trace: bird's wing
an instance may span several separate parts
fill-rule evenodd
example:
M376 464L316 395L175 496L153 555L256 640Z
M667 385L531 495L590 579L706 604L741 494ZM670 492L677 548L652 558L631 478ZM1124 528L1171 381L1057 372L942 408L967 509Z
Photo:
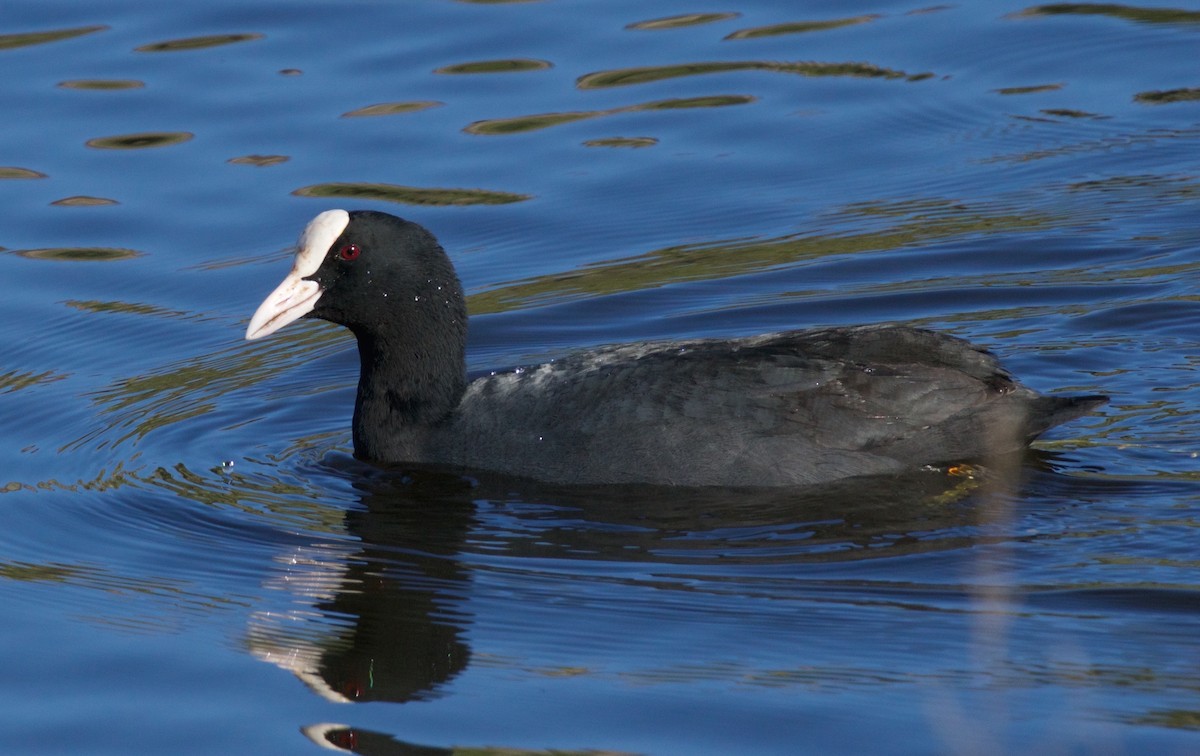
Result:
M581 353L539 367L493 375L472 383L466 402L505 404L506 427L487 427L489 413L477 409L467 413L477 427L462 430L503 439L502 466L562 464L585 476L612 479L612 467L655 465L659 476L704 475L719 468L752 484L761 476L807 481L890 470L919 460L897 459L897 449L906 454L927 451L909 440L967 415L1012 390L1013 384L991 356L953 338L907 328L866 327L791 332L731 341L705 340L618 346ZM960 446L967 440L957 429L944 439ZM556 447L552 455L538 453L548 445Z

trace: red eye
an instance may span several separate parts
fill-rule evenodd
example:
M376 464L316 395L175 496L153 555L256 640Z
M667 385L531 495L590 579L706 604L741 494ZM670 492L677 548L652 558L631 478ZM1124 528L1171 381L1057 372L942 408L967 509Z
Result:
M347 244L338 250L338 255L342 260L349 261L354 261L361 255L361 248L355 244Z

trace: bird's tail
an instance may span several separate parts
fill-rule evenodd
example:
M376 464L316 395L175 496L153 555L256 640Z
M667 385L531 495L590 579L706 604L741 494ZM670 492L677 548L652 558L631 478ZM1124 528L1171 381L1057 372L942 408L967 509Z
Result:
M1109 401L1109 397L1105 395L1073 395L1071 396L1040 396L1033 401L1029 413L1027 428L1027 437L1031 440L1051 428L1079 417L1089 414Z

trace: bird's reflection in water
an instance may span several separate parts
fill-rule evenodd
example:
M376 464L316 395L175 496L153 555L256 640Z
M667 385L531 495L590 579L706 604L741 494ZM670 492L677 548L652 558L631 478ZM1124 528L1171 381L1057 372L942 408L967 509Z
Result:
M337 702L384 701L398 703L439 697L472 660L467 635L475 611L490 611L472 600L473 578L482 570L518 570L534 579L551 564L558 584L574 562L580 582L645 564L661 578L660 564L671 564L680 589L694 591L698 583L735 579L787 578L794 590L821 590L820 565L961 549L996 536L989 524L1004 521L1010 493L1032 466L1022 457L990 465L932 469L897 478L849 480L812 490L677 489L646 487L554 487L506 478L472 477L437 469L382 470L339 457L328 462L359 491L361 506L344 513L345 539L333 539L280 555L283 568L273 583L290 593L291 607L283 612L257 612L250 621L249 646L258 657L294 672L313 692ZM367 738L379 747L366 750L357 745L367 735L337 724L308 726L308 737L356 753L411 753L410 747L386 735ZM656 587L669 591L671 584L656 579Z
M510 606L512 617L496 618L496 591L512 589L505 581L544 581L553 592L569 592L573 580L584 594L599 581L618 587L645 579L657 592L678 590L719 610L731 591L770 592L782 599L863 602L927 595L931 606L964 605L978 599L968 586L944 584L935 576L923 584L906 582L916 573L879 575L863 560L945 554L1018 538L1010 509L1024 477L1038 475L1036 486L1083 485L1055 473L1050 456L1042 454L993 461L989 466L947 467L883 479L859 479L807 490L682 490L641 486L553 487L522 480L465 475L436 468L379 469L342 457L326 458L322 471L352 482L361 504L343 513L344 537L282 552L274 586L286 590L289 603L281 612L258 612L251 617L248 643L254 655L287 669L321 697L338 702L417 702L448 694L450 683L479 655L493 650L470 648L468 631L472 623L520 622L521 610ZM315 724L305 727L306 736L330 748L382 754L443 751L405 744L390 734L365 732L345 725ZM671 594L653 593L669 603Z
M249 635L251 650L261 658L291 670L322 698L342 702L388 701L402 702L435 696L438 688L466 667L470 652L460 636L469 619L462 611L469 571L455 559L473 523L474 507L471 484L457 476L421 474L365 477L361 483L363 508L346 511L344 526L352 540L317 544L279 556L286 569L273 582L298 600L287 612L258 612L252 618Z

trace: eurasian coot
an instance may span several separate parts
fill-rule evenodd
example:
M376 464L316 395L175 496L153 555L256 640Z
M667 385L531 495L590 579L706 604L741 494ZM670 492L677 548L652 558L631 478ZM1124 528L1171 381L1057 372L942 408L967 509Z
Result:
M495 373L467 382L464 357L467 323L465 299L453 265L435 238L419 225L382 212L332 210L319 214L302 233L292 271L252 316L245 338L258 339L301 317L321 318L348 327L357 338L361 369L352 427L356 457L379 462L439 463L562 483L637 483L744 486L809 485L854 476L894 473L932 463L982 459L1019 449L1048 428L1087 413L1107 401L1102 395L1045 397L1016 382L989 353L961 339L916 328L882 325L791 331L730 340L702 339L626 344L570 353L547 364Z

